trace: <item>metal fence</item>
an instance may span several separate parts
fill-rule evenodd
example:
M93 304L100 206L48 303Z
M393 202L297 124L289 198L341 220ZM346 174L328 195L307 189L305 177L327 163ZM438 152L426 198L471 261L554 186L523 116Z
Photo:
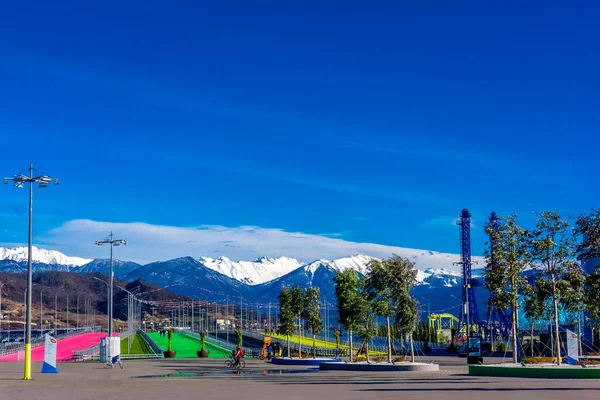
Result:
M156 344L154 340L145 332L138 328L137 332L140 336L142 340L146 343L148 347L152 352L153 355L160 355L159 359L160 358L162 358L164 354L162 348Z

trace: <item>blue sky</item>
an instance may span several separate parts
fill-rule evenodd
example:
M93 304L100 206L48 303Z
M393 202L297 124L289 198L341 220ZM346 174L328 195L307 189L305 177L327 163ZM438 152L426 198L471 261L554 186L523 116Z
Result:
M58 1L5 3L0 20L0 131L3 146L0 173L6 177L23 170L32 160L41 171L61 177L61 186L35 193L35 231L40 245L65 223L75 220L181 227L216 226L234 228L242 226L328 236L345 241L458 252L458 231L452 221L465 207L474 213L474 252L482 255L485 238L480 228L491 211L520 213L525 224L533 223L532 212L548 209L577 214L597 205L600 180L595 161L600 113L599 7L592 3L506 2L494 5L484 2L256 2L250 7L247 2L103 2L96 5ZM26 193L5 185L0 196L0 243L9 244L26 242ZM55 238L53 247L70 250ZM83 246L74 255L87 256Z

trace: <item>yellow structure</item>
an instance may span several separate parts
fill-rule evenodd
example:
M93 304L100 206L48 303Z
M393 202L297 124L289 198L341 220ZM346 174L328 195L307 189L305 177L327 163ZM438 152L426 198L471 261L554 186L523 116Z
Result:
M447 313L441 314L433 314L429 316L429 329L435 333L435 337L432 337L432 342L441 343L445 341L444 336L450 336L450 331L453 329L458 327L459 323L458 318L451 314Z
M263 344L262 351L259 357L262 361L263 360L268 357L268 348L271 344L271 337L267 336L266 335L263 339Z

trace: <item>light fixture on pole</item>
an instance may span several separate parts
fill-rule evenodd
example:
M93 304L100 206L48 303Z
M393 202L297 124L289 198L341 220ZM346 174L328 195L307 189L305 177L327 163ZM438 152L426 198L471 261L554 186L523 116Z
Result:
M17 174L10 178L4 177L4 184L8 184L11 180L16 188L24 188L26 183L29 183L29 218L28 241L28 262L27 285L26 305L25 338L24 373L24 380L31 380L31 331L32 287L32 227L33 229L32 216L33 183L38 183L40 188L48 187L49 183L58 184L58 178L54 178L47 175L40 175L34 176L34 168L31 162L28 170L29 176L22 174Z
M113 233L111 232L108 239L97 241L95 241L95 244L100 246L104 244L110 244L110 256L109 279L109 283L108 316L108 337L112 336L113 331L112 327L113 323L112 319L113 315L113 263L113 246L126 245L127 241L120 239L114 239Z

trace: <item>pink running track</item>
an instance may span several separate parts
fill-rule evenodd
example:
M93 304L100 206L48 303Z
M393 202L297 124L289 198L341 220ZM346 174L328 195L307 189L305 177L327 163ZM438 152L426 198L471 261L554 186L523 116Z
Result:
M72 351L85 349L93 346L99 344L101 337L106 337L107 333L86 333L57 341L57 361L68 361L72 359ZM32 362L43 362L44 358L44 345L32 348ZM23 354L22 350L19 354L15 353L0 357L0 362L12 362L23 361Z

